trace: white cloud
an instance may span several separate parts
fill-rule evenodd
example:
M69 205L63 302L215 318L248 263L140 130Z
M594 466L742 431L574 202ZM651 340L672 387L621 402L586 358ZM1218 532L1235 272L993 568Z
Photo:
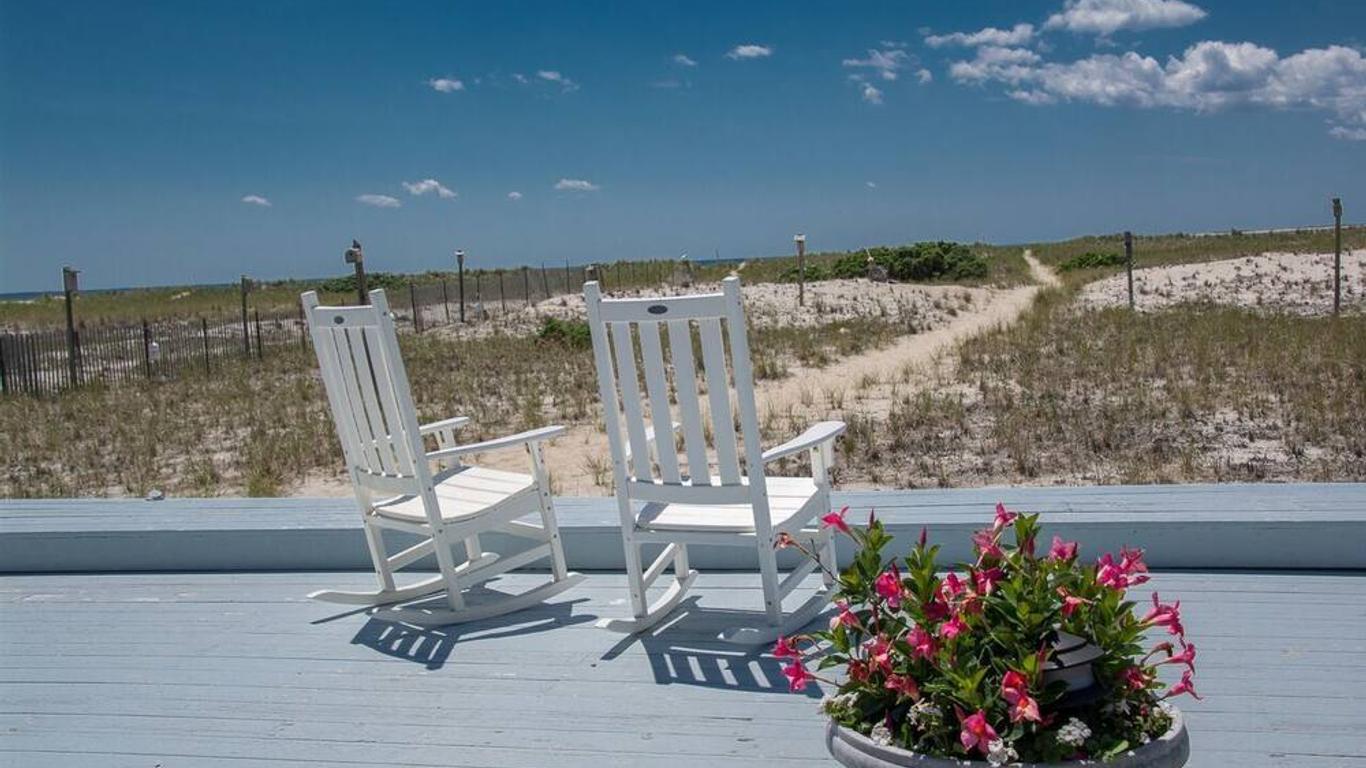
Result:
M242 197L241 200L242 203L261 207L271 207L272 205L271 201L265 197L260 195L250 194Z
M1355 49L1339 46L1306 50L1283 58L1272 49L1245 42L1203 41L1188 47L1181 56L1169 56L1165 62L1132 51L1121 54L1099 54L1071 62L1042 62L1038 54L1020 49L979 49L976 60L952 63L949 71L956 80L969 83L1000 82L1009 86L1009 97L1029 104L1049 104L1065 101L1144 108L1169 108L1211 112L1234 106L1315 109L1330 113L1330 134L1340 139L1366 140L1366 59Z
M697 67L697 62L686 54L678 53L673 56L672 60L675 64L686 67Z
M908 63L909 56L906 51L895 48L879 49L869 49L867 58L862 59L854 58L847 58L842 61L843 67L864 68L869 68L875 71L882 80L895 81L898 77L898 71L904 68Z
M518 191L512 191L506 194L509 200L516 201L520 200L524 197L522 193Z
M465 90L465 85L461 80L449 77L434 78L427 81L427 84L434 90L441 93L451 93Z
M541 70L536 73L541 80L560 85L566 92L578 90L578 84L558 71L554 70Z
M1027 43L1034 38L1035 30L1032 24L1021 23L1008 30L992 27L988 27L972 33L957 32L944 35L930 35L925 37L925 43L931 47L961 46L972 47L986 45L1005 47L1019 46Z
M601 187L586 180L562 178L553 186L555 190L580 191L598 191Z
M412 195L419 196L426 194L430 192L434 192L441 198L448 199L457 197L457 193L441 184L440 182L432 178L428 178L417 182L402 182L402 186Z
M1049 17L1044 26L1045 29L1065 29L1073 32L1109 35L1117 31L1181 27L1200 21L1208 14L1199 7L1183 0L1066 0L1062 11Z
M860 85L862 97L865 102L876 105L881 105L883 102L883 92L870 83L862 82Z
M933 74L927 68L921 68L916 71L916 77L920 84L927 84L933 81Z
M772 49L770 46L754 44L742 44L735 47L725 55L734 60L755 59L769 57L772 53Z
M363 194L354 198L357 202L374 207L385 208L396 208L401 206L401 202L397 199L388 195L376 194Z
M527 77L521 73L514 73L511 75L512 79L520 84L526 84L529 82Z
M872 181L866 181L865 184L867 188L874 189L879 185Z

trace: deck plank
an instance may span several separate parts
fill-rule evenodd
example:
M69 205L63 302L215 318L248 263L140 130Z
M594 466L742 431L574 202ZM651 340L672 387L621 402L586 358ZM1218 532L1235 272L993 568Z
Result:
M616 573L598 573L551 604L512 617L450 630L408 631L301 598L319 584L362 587L369 576L351 573L22 575L0 579L0 766L186 766L202 768L347 765L612 766L827 764L814 697L787 693L777 660L716 642L711 637L740 611L758 609L753 573L705 573L688 611L657 636L633 642L591 626L592 619L625 611L624 578ZM1198 684L1206 701L1185 700L1195 750L1190 766L1342 766L1366 762L1366 716L1354 694L1366 681L1366 575L1355 573L1162 572L1150 586L1184 602L1188 632L1200 648ZM504 583L515 590L536 576L513 574Z

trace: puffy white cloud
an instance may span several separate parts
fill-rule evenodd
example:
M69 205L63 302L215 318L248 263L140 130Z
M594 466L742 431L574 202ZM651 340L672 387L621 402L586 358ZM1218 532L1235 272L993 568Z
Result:
M847 58L842 61L843 67L864 68L869 68L875 71L879 77L892 82L898 78L898 71L906 67L909 59L907 52L898 48L887 48L882 50L874 49L869 49L867 58L862 59L854 58Z
M242 196L241 201L242 203L261 207L271 207L272 205L271 201L264 196L253 194Z
M1012 47L1026 44L1035 37L1035 29L1032 24L1020 23L1009 29L1003 29L988 27L972 33L957 32L943 35L929 35L925 37L925 43L931 47L964 46L970 47L986 45L1002 47Z
M736 46L726 54L726 57L736 60L753 59L769 57L772 53L772 49L770 46L755 44L744 44Z
M1340 139L1363 140L1366 135L1366 59L1355 49L1339 46L1307 50L1284 57L1272 49L1245 42L1202 41L1189 47L1179 56L1169 56L1165 62L1132 51L1121 54L1099 54L1071 62L1043 62L1035 52L1019 49L980 48L975 59L953 63L949 69L956 81L972 83L999 82L1009 86L1009 97L1030 104L1048 104L1065 101L1145 108L1172 108L1208 112L1239 105L1322 110L1330 114L1330 134Z
M672 60L675 64L686 67L697 67L697 62L687 55L682 53L673 55Z
M883 92L868 82L860 83L861 94L864 101L876 105L881 105L883 102Z
M586 180L580 179L574 179L562 178L554 185L554 189L564 191L598 191L601 187Z
M523 199L523 194L518 191L510 191L507 195L508 200L517 201Z
M416 196L420 196L434 191L439 197L448 199L457 197L457 193L441 184L440 182L432 178L428 178L417 182L402 182L402 186L412 195Z
M451 93L465 90L465 85L461 80L449 77L433 78L427 81L427 84L434 90L441 93Z
M918 81L922 84L927 84L933 81L933 74L927 68L920 68L915 73Z
M541 70L536 73L538 78L544 81L559 85L567 92L578 90L579 87L577 83L565 76L561 72L554 70Z
M1066 0L1063 11L1048 17L1044 29L1065 29L1073 32L1109 35L1117 31L1181 27L1200 21L1208 14L1199 7L1183 0Z
M401 206L401 202L395 198L387 195L377 194L363 194L354 198L357 202L374 207L385 208L397 208Z

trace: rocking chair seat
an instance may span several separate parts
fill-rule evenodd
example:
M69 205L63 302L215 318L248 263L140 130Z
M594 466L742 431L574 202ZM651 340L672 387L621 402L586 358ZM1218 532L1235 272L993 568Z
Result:
M534 479L531 475L466 465L449 469L434 476L436 494L442 519L448 522L473 518L496 506L523 495L534 498L538 491ZM412 523L426 524L428 520L420 496L404 495L385 500L375 505L374 510L379 516Z
M637 527L644 530L671 531L690 531L728 533L753 533L755 529L755 510L750 504L732 504L714 505L652 502L645 504L637 519ZM824 500L819 497L819 490L812 477L789 478L768 476L766 480L769 500L769 515L773 532L794 532L819 512L824 512Z

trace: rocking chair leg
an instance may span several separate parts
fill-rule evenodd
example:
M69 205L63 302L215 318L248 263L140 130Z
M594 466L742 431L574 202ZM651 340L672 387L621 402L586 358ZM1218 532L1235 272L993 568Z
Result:
M461 591L462 587L456 574L456 567L451 550L451 545L441 531L435 531L434 536L435 552L440 570L443 575L446 588L446 601L451 611L461 611L464 607L464 599Z
M769 625L779 625L782 621L782 609L776 553L773 547L767 546L759 548L759 561L765 607L765 616Z
M393 573L387 559L387 552L384 545L382 530L372 524L367 519L363 525L368 547L379 583L379 587L382 592L392 592L396 589Z

